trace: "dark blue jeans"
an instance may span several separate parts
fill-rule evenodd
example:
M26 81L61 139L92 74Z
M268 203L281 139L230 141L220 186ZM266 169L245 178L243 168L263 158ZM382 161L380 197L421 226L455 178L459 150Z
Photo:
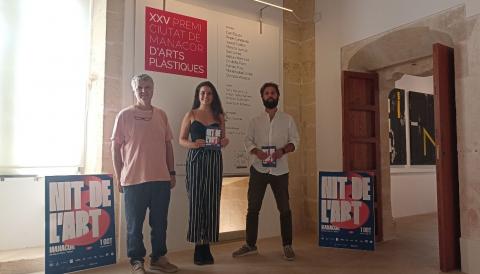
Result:
M148 182L136 185L123 187L124 193L125 211L127 226L127 254L132 264L136 261L143 261L146 254L146 250L143 241L143 233L142 233L147 207L150 211L149 216L149 222L151 229L151 238L152 252L151 257L153 261L167 253L166 240L167 221L170 198L170 183L165 181L157 181L155 182Z

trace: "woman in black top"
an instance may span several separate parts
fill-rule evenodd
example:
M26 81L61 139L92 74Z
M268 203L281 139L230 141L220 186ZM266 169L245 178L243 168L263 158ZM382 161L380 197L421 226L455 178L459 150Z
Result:
M209 243L218 241L219 231L219 215L221 190L223 167L221 149L229 143L225 135L225 115L216 89L211 82L207 81L199 84L196 88L192 110L187 113L183 119L180 132L179 143L184 147L189 148L186 163L186 185L189 202L189 222L187 240L196 244L194 256L194 263L198 265L213 264L214 260L210 250Z

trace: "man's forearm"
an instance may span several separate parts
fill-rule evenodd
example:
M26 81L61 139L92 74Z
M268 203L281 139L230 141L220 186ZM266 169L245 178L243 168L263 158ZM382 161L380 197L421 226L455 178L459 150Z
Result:
M121 171L123 168L123 161L122 163L120 148L116 147L115 144L112 144L112 157L114 172L116 177L119 182L120 180L121 175Z
M119 160L120 157L115 157L116 159L113 160L114 164L114 170L117 180L120 180L121 175L121 171L123 167L123 164L120 158Z
M167 166L169 171L174 171L175 169L174 162L174 158L173 147L171 142L168 142L166 146L166 154Z

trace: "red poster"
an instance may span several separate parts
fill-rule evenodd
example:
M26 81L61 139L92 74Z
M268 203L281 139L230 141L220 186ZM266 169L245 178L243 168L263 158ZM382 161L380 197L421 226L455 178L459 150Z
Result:
M151 71L155 71L203 78L207 78L207 21L161 10L148 7L146 7L145 22L145 69Z

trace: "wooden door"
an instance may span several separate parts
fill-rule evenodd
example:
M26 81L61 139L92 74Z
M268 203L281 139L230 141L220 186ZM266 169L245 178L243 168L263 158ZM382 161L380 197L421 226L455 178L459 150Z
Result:
M375 199L375 232L377 241L381 241L383 237L382 222L381 197L380 157L379 118L379 100L378 77L377 73L363 73L344 71L342 77L343 136L343 167L344 171L367 171L375 173L374 195Z
M434 95L435 104L434 108L435 116L436 156L437 194L438 220L440 265L441 270L445 272L461 268L460 249L459 243L460 233L458 168L457 157L456 126L454 57L453 49L440 44L433 44Z

